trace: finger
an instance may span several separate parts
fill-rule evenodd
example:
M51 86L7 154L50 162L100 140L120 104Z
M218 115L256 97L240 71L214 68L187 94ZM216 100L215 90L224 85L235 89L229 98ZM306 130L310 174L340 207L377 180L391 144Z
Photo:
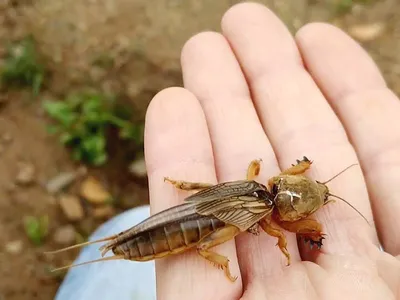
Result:
M182 52L182 64L185 87L194 93L200 101L206 116L213 146L218 178L219 181L225 181L245 179L248 165L252 160L262 158L261 174L256 180L265 184L268 178L278 172L275 157L267 138L264 133L251 100L245 79L226 39L220 34L208 32L199 34L187 42ZM280 271L286 265L286 259L275 245L277 240L263 233L257 237L248 233L244 233L237 238L237 248L244 285L255 276L263 276ZM291 239L288 250L292 253L293 262L299 258L295 241ZM263 253L270 253L268 256Z
M183 197L188 196L187 192L180 191L164 181L164 177L187 181L216 183L216 178L212 150L207 127L203 112L196 98L189 92L180 88L171 88L163 91L154 97L149 106L146 117L145 145L146 165L148 171L150 200L151 210L153 214L170 207L182 203ZM227 280L222 271L216 268L192 250L191 252L156 260L157 290L160 299L208 299L214 297L218 299L234 299L241 290L240 279L233 284ZM238 264L236 260L235 243L232 241L220 246L219 250L229 255L231 270L233 274L239 274Z
M296 37L308 69L317 82L346 128L347 133L357 152L368 186L378 229L384 248L393 255L400 255L400 233L398 229L400 225L400 202L398 201L400 172L400 122L397 121L400 114L400 101L387 87L377 67L364 50L349 37L338 29L324 24L312 24L302 29ZM324 42L321 41L324 36Z
M282 22L269 9L257 4L242 4L230 10L224 19L222 28L246 74L261 121L274 149L282 168L286 168L305 155L315 162L308 174L321 181L326 180L357 160L356 154L347 140L344 129L310 75L304 70L299 52L292 37ZM356 253L361 244L370 244L374 238L366 222L347 206L341 203L329 205L318 214L319 219L323 221L325 230L329 238L322 250L328 253ZM367 217L371 218L371 210L369 205L367 192L362 179L361 171L353 168L329 184L332 192L347 199Z

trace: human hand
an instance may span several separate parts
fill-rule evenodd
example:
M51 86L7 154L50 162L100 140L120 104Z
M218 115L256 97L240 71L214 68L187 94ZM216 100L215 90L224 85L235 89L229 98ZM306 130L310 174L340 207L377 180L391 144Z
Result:
M151 208L153 213L181 203L187 192L178 191L162 180L165 176L188 181L213 183L233 180L244 179L249 162L262 157L261 173L256 180L263 183L305 155L315 162L306 174L320 181L325 181L354 162L361 166L352 168L328 184L332 192L353 204L374 225L370 226L353 210L339 201L321 209L316 215L327 235L319 256L314 258L303 244L298 245L294 234L286 233L292 264L286 267L286 259L275 245L277 240L261 231L259 237L247 233L212 249L230 259L231 274L239 277L235 283L229 282L223 273L193 251L156 261L158 299L171 299L394 299L399 296L400 288L400 217L399 187L400 175L400 122L394 120L400 115L400 101L387 87L376 66L364 50L337 28L324 24L310 24L302 28L293 39L283 23L265 7L257 4L240 4L231 8L222 19L222 34L209 32L196 35L187 42L182 52L182 65L185 88L169 88L156 95L149 106L146 120L145 147L150 189ZM377 234L380 236L385 252L380 251Z

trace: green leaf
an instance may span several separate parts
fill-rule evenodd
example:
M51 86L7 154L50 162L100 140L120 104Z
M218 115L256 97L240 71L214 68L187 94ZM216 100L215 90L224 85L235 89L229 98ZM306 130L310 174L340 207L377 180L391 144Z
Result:
M100 133L101 134L92 135L85 137L85 138L82 143L82 151L84 151L86 159L91 163L97 164L98 165L103 163L107 157L105 149L106 143L105 136Z
M47 113L48 114L52 117L56 119L61 119L63 114L71 112L66 102L58 101L43 101L43 107Z
M62 144L66 144L67 145L71 143L74 139L74 137L71 133L67 132L65 132L60 135L60 141Z
M9 85L16 86L30 86L32 89L34 94L37 95L39 91L43 81L45 71L43 66L38 61L33 38L26 38L21 41L11 46L8 50L1 73L1 81Z
M106 161L108 157L106 153L105 152L101 152L103 153L100 153L93 158L92 163L97 166L103 165Z
M86 137L84 141L83 142L83 146L87 151L92 152L97 152L100 150L104 149L105 145L105 138L103 135L99 134L95 135L94 135Z
M32 216L28 216L24 218L24 225L25 231L28 237L35 245L39 245L42 244L44 238L47 236L48 232L48 225L49 221L48 216L43 216L39 218L37 218Z
M33 80L32 87L34 95L36 96L38 95L42 85L43 80L43 76L44 77L42 73L37 73L39 74L35 74Z
M49 116L59 122L64 126L69 127L67 126L72 126L76 122L78 118L78 114L77 113L72 111L67 103L60 101L44 101L42 105Z

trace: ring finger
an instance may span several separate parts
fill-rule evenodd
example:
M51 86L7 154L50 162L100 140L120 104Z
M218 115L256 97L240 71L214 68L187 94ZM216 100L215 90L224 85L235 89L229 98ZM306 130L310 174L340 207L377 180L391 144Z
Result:
M245 78L225 38L220 34L208 32L199 34L187 42L182 51L182 65L185 87L195 94L202 106L205 113L213 146L218 181L225 181L245 179L248 165L254 159L262 159L261 172L256 181L266 183L268 178L279 171L273 151L260 123L249 93ZM255 276L264 277L281 270L286 265L286 259L275 245L277 240L265 234L255 236L245 233L237 237L237 249L242 278L244 286ZM298 250L293 235L292 240L288 240L288 249L292 256L292 261L299 260Z
M320 181L325 181L349 165L357 161L356 153L349 142L343 127L315 83L302 64L300 55L294 40L284 25L273 13L263 6L256 4L239 4L228 11L222 22L223 32L231 44L248 80L261 121L274 149L282 168L287 168L296 159L304 155L315 161L309 174ZM371 231L365 221L347 206L336 203L328 206L317 215L323 223L329 240L323 248L324 253L347 254L363 253L363 245L377 244L376 233ZM365 216L371 221L372 213L360 167L346 172L329 184L332 191L352 203Z

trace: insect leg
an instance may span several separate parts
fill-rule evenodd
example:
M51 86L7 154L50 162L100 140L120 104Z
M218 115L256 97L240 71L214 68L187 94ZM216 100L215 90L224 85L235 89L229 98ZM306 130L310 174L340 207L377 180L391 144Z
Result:
M205 183L197 183L184 181L174 180L168 177L164 177L164 182L167 182L173 185L178 189L189 191L192 190L200 190L211 187L215 184Z
M287 249L287 243L286 238L283 232L279 229L273 227L266 219L262 219L259 223L262 228L266 233L270 235L278 238L278 242L277 244L282 252L286 257L288 261L286 265L290 265L290 254Z
M281 172L278 176L285 175L297 175L302 174L309 169L312 163L308 158L304 156L302 160L297 160L297 164ZM276 177L273 177L269 179L268 184L271 188L273 185L273 183Z
M237 280L237 276L233 277L230 272L229 267L229 259L226 257L214 252L207 250L210 248L216 246L234 238L240 231L238 227L232 226L227 226L220 229L205 237L197 247L197 252L203 257L225 271L225 275L229 278L228 279L233 282Z
M252 180L257 176L259 175L260 169L260 162L263 160L260 160L262 159L252 160L248 167L246 179L248 180Z
M254 235L258 236L259 234L259 224L257 223L255 224L254 224L250 227L247 229L247 233L248 232Z
M309 169L312 163L308 158L304 156L302 160L297 160L297 164L283 171L280 175L296 175L304 173L305 171Z
M290 232L296 233L298 236L303 237L305 242L310 242L311 246L312 245L316 244L320 249L322 245L322 240L324 239L322 231L322 225L317 221L313 219L303 219L293 222L288 222L276 220L276 221L281 227Z

